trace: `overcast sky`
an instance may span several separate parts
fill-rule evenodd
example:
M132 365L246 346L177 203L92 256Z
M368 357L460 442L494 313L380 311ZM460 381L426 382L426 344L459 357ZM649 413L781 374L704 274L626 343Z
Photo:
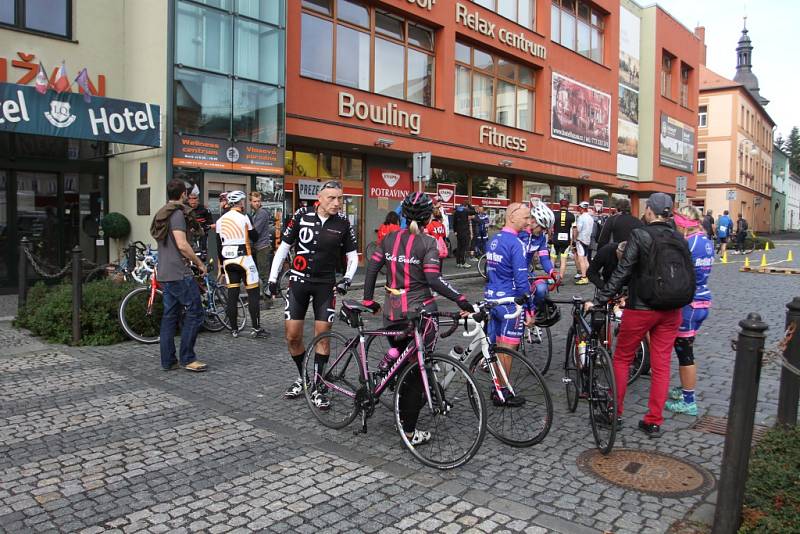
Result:
M758 77L761 95L771 101L765 108L777 125L777 131L786 137L792 126L800 126L800 0L656 0L659 5L690 29L698 25L706 27L707 67L732 80L735 74L736 58L735 48L741 34L743 15L747 14L747 26L753 47L753 71ZM645 0L639 4L652 5Z

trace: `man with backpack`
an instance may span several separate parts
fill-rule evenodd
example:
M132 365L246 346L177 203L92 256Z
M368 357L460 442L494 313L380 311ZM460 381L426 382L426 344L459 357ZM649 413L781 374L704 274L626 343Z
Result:
M740 254L744 253L744 245L747 234L749 227L747 222L740 213L738 216L736 223L736 242L737 250Z
M624 285L628 284L628 297L623 315L613 360L616 386L618 419L613 423L620 426L629 368L641 340L650 333L651 383L647 413L637 427L650 437L660 437L663 420L663 411L669 389L671 352L681 324L681 308L692 301L696 287L694 267L685 239L668 224L673 205L672 197L664 193L653 193L646 202L645 217L647 226L633 230L617 268L603 288L598 291L593 302L586 302L585 309L602 306L616 296Z

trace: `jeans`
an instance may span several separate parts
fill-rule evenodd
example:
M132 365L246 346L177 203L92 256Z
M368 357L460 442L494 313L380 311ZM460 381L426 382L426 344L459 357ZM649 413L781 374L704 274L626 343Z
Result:
M623 412L623 402L627 387L629 368L639 344L648 332L650 333L650 347L651 381L648 405L648 410L643 419L645 423L659 425L663 424L663 408L667 398L669 388L671 355L682 317L681 309L663 311L626 309L623 313L622 321L617 337L617 345L613 358L614 373L617 390L617 410L620 417Z
M180 364L184 366L197 359L194 348L198 333L204 318L199 287L192 277L187 277L182 280L161 283L163 294L163 304L164 308L160 331L160 346L161 364L163 368L168 368L176 362L174 338L183 311L183 321L181 333L180 352Z

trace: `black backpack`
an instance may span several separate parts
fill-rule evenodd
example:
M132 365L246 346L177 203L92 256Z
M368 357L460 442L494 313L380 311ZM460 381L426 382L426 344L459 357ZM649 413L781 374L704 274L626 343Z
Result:
M649 225L644 228L651 237L653 242L646 261L642 264L641 276L636 288L639 298L654 310L671 310L680 308L692 302L696 288L695 272L690 252L686 241L667 226Z

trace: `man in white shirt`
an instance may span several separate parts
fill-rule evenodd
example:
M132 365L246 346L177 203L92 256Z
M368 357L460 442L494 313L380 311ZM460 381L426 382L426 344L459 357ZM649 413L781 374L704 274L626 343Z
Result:
M589 263L588 258L590 251L592 231L594 226L594 219L589 212L590 208L589 202L583 201L579 205L581 212L577 220L574 232L574 240L576 252L576 267L580 277L576 282L577 285L583 285L588 284L587 274Z

